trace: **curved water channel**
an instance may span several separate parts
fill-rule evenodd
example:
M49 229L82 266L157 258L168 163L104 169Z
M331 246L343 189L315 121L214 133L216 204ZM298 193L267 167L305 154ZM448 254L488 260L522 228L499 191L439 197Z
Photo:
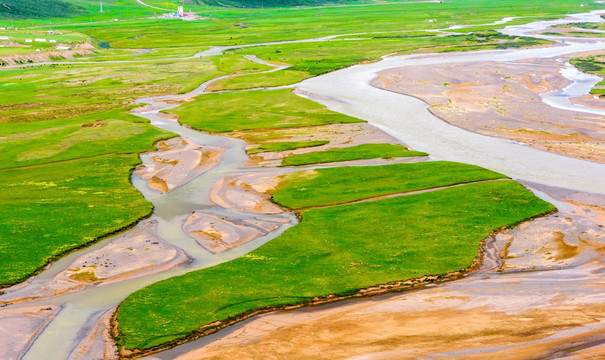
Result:
M459 54L419 55L388 57L377 63L355 66L303 81L295 86L308 97L327 106L333 110L366 120L396 137L414 149L428 152L434 158L475 164L501 172L513 177L543 184L596 193L605 194L605 165L560 156L540 151L509 141L475 134L448 124L435 117L428 111L425 103L417 99L375 88L369 85L379 71L405 66L483 61L510 61L537 57L544 58L589 51L605 49L605 41L548 38L561 43L550 48L475 52ZM151 283L239 257L278 236L297 221L291 214L288 223L274 222L279 228L260 238L219 255L212 254L202 248L182 231L182 223L192 211L201 210L238 219L255 218L256 214L248 214L219 207L210 200L209 194L214 183L229 173L255 170L242 168L246 158L243 142L229 138L197 132L179 125L176 121L157 116L158 111L177 107L162 101L177 100L202 94L210 82L206 82L191 93L140 99L140 103L150 104L150 110L137 115L148 118L153 125L190 139L200 145L217 147L225 150L220 161L215 167L184 185L164 195L148 188L147 182L133 175L133 184L155 207L154 216L138 225L133 231L150 222L157 222L157 232L161 237L185 251L192 260L188 265L157 274L102 286L90 286L78 292L70 293L49 299L27 302L27 306L59 305L62 310L32 344L23 359L67 359L77 345L103 314L113 308L129 294ZM7 291L0 299L15 296L49 280L68 267L77 257L105 246L112 239L108 239L90 248L63 258L24 286ZM553 95L567 99L588 88L587 84L598 79L593 78L583 83L585 74L566 72L566 77L573 80L576 88L568 88L557 94L543 95L546 103ZM570 22L568 19L550 22L539 22L527 25L508 27L502 32L517 35L525 35L553 24ZM601 21L596 12L576 15L576 21ZM232 47L216 47L198 54L202 56L216 55ZM325 41L337 36L292 42ZM580 106L572 103L564 105L583 112ZM150 161L142 155L143 162ZM248 58L253 61L263 62L254 58ZM17 303L8 307L20 307Z
M152 283L188 272L232 260L249 252L281 234L288 228L298 223L295 215L288 213L276 215L249 214L220 207L211 201L210 194L215 183L230 173L257 170L245 169L243 165L247 158L243 141L216 135L211 135L184 127L174 120L169 120L157 115L160 111L175 108L178 104L170 103L202 94L210 83L229 76L215 78L202 84L190 93L137 99L137 103L148 104L150 110L134 114L150 120L152 125L189 139L197 144L224 150L218 164L186 184L166 193L150 189L146 181L135 175L131 178L133 184L154 207L153 215L128 232L133 232L150 223L157 223L157 233L161 238L185 251L191 260L188 265L157 274L100 286L89 286L83 290L56 297L27 302L27 306L39 306L57 305L62 308L59 313L32 344L22 359L68 359L79 343L95 325L101 316L114 307L132 292ZM275 218L273 222L278 228L261 237L223 253L213 254L202 247L182 230L182 225L193 211L203 211L225 218L240 220L257 220L260 216L265 222ZM27 297L31 291L47 283L64 270L78 257L103 247L115 238L110 238L82 251L70 255L56 262L26 285L7 289L0 301ZM285 66L274 66L276 68L262 72L280 71ZM150 163L148 155L141 155L143 163ZM262 60L249 56L249 60L265 64ZM8 305L18 307L23 304Z

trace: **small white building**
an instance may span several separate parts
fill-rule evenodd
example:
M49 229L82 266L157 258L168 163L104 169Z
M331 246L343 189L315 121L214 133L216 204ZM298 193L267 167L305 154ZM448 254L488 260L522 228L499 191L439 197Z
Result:
M0 36L0 40L8 40L11 38L8 36Z
M71 50L72 48L68 46L64 45L60 45L56 46L56 49L59 50Z
M25 43L32 43L32 39L25 39Z
M35 42L46 42L48 41L44 38L37 38L36 37Z
M42 50L38 48L37 47L36 52L40 52Z
M57 41L53 39L52 39L48 42L52 43L56 43Z

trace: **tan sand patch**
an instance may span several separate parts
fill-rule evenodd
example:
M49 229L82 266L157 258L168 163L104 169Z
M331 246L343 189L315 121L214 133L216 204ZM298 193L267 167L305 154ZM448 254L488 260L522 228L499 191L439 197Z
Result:
M148 154L152 162L137 166L135 173L143 179L148 180L148 184L150 188L163 192L168 192L185 184L215 166L219 161L225 149L207 146L201 146L189 139L180 137L172 140L160 141L156 145L159 151Z
M279 214L285 211L276 204L270 201L271 197L270 192L279 184L280 176L290 171L287 170L275 170L259 173L247 173L225 177L217 182L212 189L211 196L212 201L223 207L239 211L260 214Z
M31 307L0 309L0 358L5 359L20 359L28 348L29 344L36 338L55 316L59 312L60 308L56 306L29 306Z
M270 231L274 230L279 227L273 223L259 220L255 221L224 218L208 213L198 211L191 214L187 219L183 226L183 230L209 251L215 253L220 253L249 242L261 236L265 235Z

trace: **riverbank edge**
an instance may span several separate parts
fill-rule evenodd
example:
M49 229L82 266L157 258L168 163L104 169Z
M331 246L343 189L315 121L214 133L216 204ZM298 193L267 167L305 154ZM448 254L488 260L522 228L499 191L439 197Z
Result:
M45 263L38 268L33 272L11 283L0 283L0 295L5 294L2 290L18 285L26 283L32 278L46 270L51 265L58 260L77 251L87 248L97 243L112 237L126 232L132 229L142 221L149 218L153 215L155 208L152 203L145 199L146 202L152 206L147 213L131 221L125 225L112 231L96 237L88 242L82 244L54 255L48 258ZM140 160L140 155L154 150L149 150L139 154L139 162L131 167L128 172L128 179L132 187L136 189L133 184L132 179L133 173L138 165L142 165L142 160ZM172 138L175 136L159 139L153 143L154 148L158 142ZM137 189L137 191L142 196L144 195Z
M355 290L351 290L349 294L328 294L306 299L301 302L288 305L267 307L254 309L225 320L219 320L205 324L181 338L145 349L136 348L132 350L122 347L118 349L119 359L133 359L158 353L218 332L223 329L249 319L257 315L278 311L285 311L308 307L325 305L346 300L357 299L421 289L427 286L461 279L479 270L483 264L485 253L487 248L488 240L505 231L513 229L518 225L532 220L549 216L559 211L553 204L553 209L518 221L493 230L479 242L476 256L468 267L459 269L443 274L430 274L408 279L396 280ZM117 317L121 304L116 309L110 320L111 328L110 332L111 336L117 344L120 336L119 325ZM298 211L296 216L300 218Z

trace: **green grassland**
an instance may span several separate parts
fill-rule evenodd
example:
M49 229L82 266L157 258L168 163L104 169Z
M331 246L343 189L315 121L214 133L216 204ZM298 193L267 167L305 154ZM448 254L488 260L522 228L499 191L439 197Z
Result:
M148 96L188 92L203 82L214 77L235 72L255 71L266 69L264 65L254 63L233 55L200 59L188 59L177 62L158 60L143 62L96 64L79 64L44 66L6 70L0 73L0 123L28 122L50 120L101 112L129 106L132 99L142 96Z
M365 159L408 157L423 156L427 156L425 152L410 151L405 147L400 145L386 144L363 144L355 146L342 148L329 149L322 151L288 156L282 159L282 166L295 166L313 164L334 162Z
M73 25L67 27L83 32L97 39L102 39L116 48L131 48L189 46L198 44L209 45L224 45L245 44L284 40L293 40L340 34L353 34L368 31L368 24L372 24L371 31L386 32L409 30L415 31L442 28L455 24L475 25L494 22L505 16L531 16L531 20L556 14L584 11L602 8L602 5L591 3L580 9L581 1L557 0L549 2L531 2L512 0L495 2L483 0L466 0L441 3L423 3L389 4L361 7L340 7L313 9L232 10L203 14L208 17L199 21L189 21L158 19L143 19L125 22L96 23ZM427 21L436 18L437 22ZM494 25L492 29L500 26Z
M286 175L273 195L274 201L288 208L295 209L351 202L367 198L463 183L485 180L506 179L504 175L472 165L442 161L405 164L396 164L373 166L340 167L315 169L312 173L306 172L300 172Z
M351 1L346 0L204 0L204 3L211 5L240 8L265 8L263 7L272 8L302 6L317 6L335 4L346 4Z
M130 350L168 347L172 341L190 338L198 331L213 328L205 325L218 321L229 321L257 309L267 309L288 305L309 303L313 298L330 295L349 296L365 287L432 274L442 274L470 266L476 256L480 242L493 230L505 226L511 226L527 218L553 210L552 206L537 198L513 180L466 185L443 190L347 205L302 211L300 224L249 254L229 262L156 283L130 295L120 306L117 315L119 346ZM334 196L340 192L340 186L331 186ZM431 186L433 179L429 176L424 186ZM354 184L365 189L363 181Z
M270 87L294 84L312 76L309 72L303 71L285 69L274 72L267 73L251 74L243 76L231 77L219 80L211 84L208 89L209 91L232 90L239 90L266 87Z
M11 37L10 41L12 42L39 47L54 46L54 45L47 43L25 43L25 39L44 38L48 40L54 39L59 43L70 44L83 43L89 38L85 35L77 32L61 32L61 34L49 34L47 30L21 29L15 30L0 30L0 36L9 36Z
M329 143L329 141L297 141L293 142L272 142L266 143L262 145L247 149L246 151L248 154L252 154L264 152L282 151L298 149L303 148L315 147L325 145Z
M226 55L207 59L193 59L179 63L159 61L98 65L94 64L43 66L31 68L3 70L0 74L0 118L0 149L5 154L0 170L8 183L2 184L17 192L5 192L11 199L2 210L7 226L0 227L1 246L10 250L10 255L4 255L0 269L0 286L21 281L57 256L134 222L151 212L151 206L128 182L131 168L139 162L138 153L153 149L152 143L174 135L151 126L146 120L125 113L133 107L132 99L145 95L156 95L188 91L210 78L233 72L264 70L266 66L250 62L237 55ZM59 183L62 175L67 184L40 190L38 184ZM36 239L43 233L49 238L48 244L41 245ZM29 178L33 181L13 182L13 174L19 174L20 179ZM28 222L21 232L14 229L22 221ZM44 205L57 216L45 216ZM91 163L100 162L94 177ZM78 217L71 216L72 211L87 215ZM97 199L90 193L106 194ZM124 211L113 211L117 207L123 207ZM30 208L22 205L32 201ZM68 179L81 179L73 183ZM53 198L63 199L53 203ZM56 209L47 204L56 204Z
M268 129L312 126L339 123L349 123L362 122L358 119L329 111L323 106L311 101L292 94L290 89L267 91L258 91L206 94L197 97L196 101L181 105L178 109L169 111L179 116L182 123L189 125L196 129L211 132L229 132L235 130Z

